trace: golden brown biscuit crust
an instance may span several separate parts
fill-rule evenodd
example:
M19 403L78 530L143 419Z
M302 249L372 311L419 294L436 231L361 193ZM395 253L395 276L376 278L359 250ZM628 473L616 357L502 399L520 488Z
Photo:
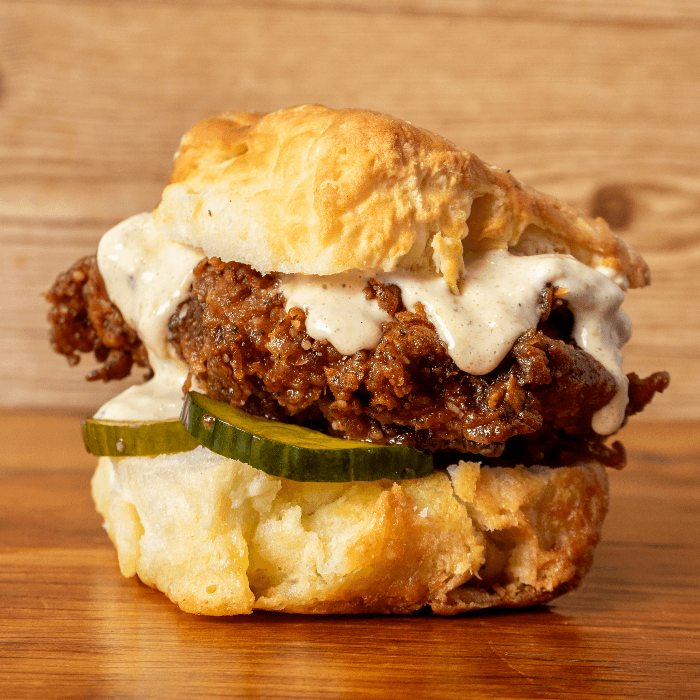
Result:
M303 105L268 114L231 112L200 122L183 137L169 185L156 212L156 225L168 237L199 247L209 256L246 263L259 270L326 275L351 269L386 270L436 268L455 292L463 269L463 252L505 247L520 252L567 252L593 267L602 266L634 288L649 283L649 270L641 258L613 234L603 219L590 220L551 196L541 194L439 136L389 116L363 110L335 110L316 105Z

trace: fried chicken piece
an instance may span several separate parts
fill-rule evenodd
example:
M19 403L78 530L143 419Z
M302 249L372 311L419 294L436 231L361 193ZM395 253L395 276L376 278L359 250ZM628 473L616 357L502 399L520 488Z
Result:
M170 339L211 396L265 417L319 427L334 435L380 443L407 444L432 452L456 451L498 458L508 440L519 435L536 435L547 446L551 435L592 436L591 419L594 413L608 403L616 391L614 379L597 361L570 342L559 339L570 332L571 320L568 309L545 292L541 305L545 331L533 329L521 337L499 367L488 375L475 376L459 370L425 314L405 311L398 288L371 282L367 293L395 318L383 326L383 336L375 349L343 357L330 343L306 335L304 311L294 308L287 312L274 275L263 275L242 264L207 259L197 266L191 294L170 320Z
M134 330L126 324L119 310L109 299L102 276L99 271L95 256L89 256L78 261L66 272L59 275L46 297L51 306L47 317L51 325L50 338L53 351L66 355L69 364L76 365L80 359L78 352L86 353L93 352L95 357L103 366L90 372L86 377L88 381L120 379L129 375L133 364L150 369L145 348Z
M309 426L334 435L384 444L406 444L435 453L471 453L506 464L510 460L556 464L590 456L610 466L624 466L624 450L618 442L610 446L590 428L593 414L608 403L616 391L615 380L600 363L576 346L571 339L573 319L566 303L555 298L550 287L542 291L540 325L522 335L495 371L479 377L458 369L420 305L413 313L404 308L398 287L371 280L365 294L391 315L376 348L344 356L325 340L315 340L306 333L304 312L296 307L288 311L275 274L264 275L243 264L211 258L200 261L189 296L169 321L169 339L210 396L260 416ZM46 296L52 305L49 315L52 347L76 365L80 352L92 352L104 366L87 374L88 380L124 378L135 364L150 369L144 345L109 299L94 256L84 258L60 276ZM638 412L669 383L667 373L659 372L644 380L630 373L630 399L626 415Z

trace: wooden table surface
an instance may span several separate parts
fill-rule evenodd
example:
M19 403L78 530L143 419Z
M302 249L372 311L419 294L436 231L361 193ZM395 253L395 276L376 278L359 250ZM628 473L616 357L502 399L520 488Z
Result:
M448 619L421 613L410 616L320 617L263 613L231 618L205 618L182 613L160 593L120 576L114 552L91 502L88 488L94 460L83 451L76 417L4 412L0 424L0 464L0 695L5 698L171 698L175 697L374 698L394 697L503 698L700 697L700 467L700 423L632 424L623 435L631 457L626 470L611 473L611 508L593 568L580 589L544 607L521 611L476 613Z

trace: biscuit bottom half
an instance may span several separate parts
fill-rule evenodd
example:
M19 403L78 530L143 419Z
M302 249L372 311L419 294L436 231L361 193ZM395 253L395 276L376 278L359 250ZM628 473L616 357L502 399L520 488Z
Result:
M515 607L543 603L577 586L590 567L608 504L608 482L604 467L592 461L569 467L489 468L465 461L425 478L399 482L301 483L272 476L199 447L188 453L150 457L101 458L92 482L94 498L109 535L116 546L121 572L163 592L185 612L212 615L235 615L261 609L300 613L409 613L428 605L438 614L448 615L492 606Z

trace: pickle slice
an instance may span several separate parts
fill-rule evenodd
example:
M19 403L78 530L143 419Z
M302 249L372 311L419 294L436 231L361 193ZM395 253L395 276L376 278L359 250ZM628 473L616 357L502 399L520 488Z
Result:
M189 451L198 446L198 442L190 435L179 419L143 422L102 420L94 418L88 418L82 421L83 438L87 451L97 456L149 456Z
M269 474L297 481L326 482L373 481L379 479L399 480L426 476L433 472L433 457L408 446L386 446L328 436L315 430L253 416L242 410L195 392L188 392L180 419L197 442L220 455L244 462Z

